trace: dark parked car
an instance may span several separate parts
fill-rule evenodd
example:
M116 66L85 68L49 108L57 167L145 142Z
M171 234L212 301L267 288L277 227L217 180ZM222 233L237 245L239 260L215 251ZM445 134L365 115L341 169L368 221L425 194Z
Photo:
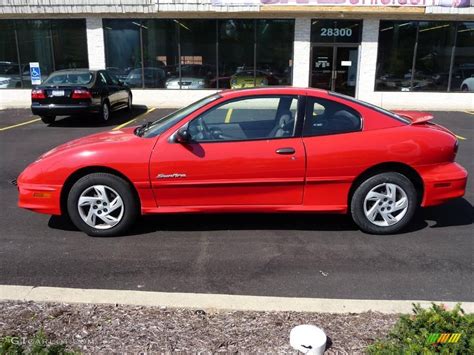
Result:
M47 124L53 123L57 115L73 115L87 113L97 113L102 121L107 121L110 116L110 112L125 108L131 111L132 105L132 94L130 88L119 80L112 74L105 70L72 69L74 70L63 70L54 72L40 85L34 87L31 94L32 102L31 109L33 114L41 116L42 121Z

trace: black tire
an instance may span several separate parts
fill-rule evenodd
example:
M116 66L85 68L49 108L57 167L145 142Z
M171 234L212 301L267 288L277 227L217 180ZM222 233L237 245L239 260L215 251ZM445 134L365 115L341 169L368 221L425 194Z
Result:
M54 122L56 117L57 116L51 115L47 116L40 116L43 123L48 124L50 124Z
M91 236L102 237L111 237L121 235L127 232L137 219L139 212L139 204L132 190L133 188L128 182L117 176L106 173L93 173L83 177L76 181L69 192L67 199L67 209L71 220L76 227ZM96 185L103 185L115 191L119 195L123 202L123 214L117 224L107 229L94 228L84 221L79 211L78 202L81 195L90 188ZM101 222L99 215L99 220L95 219L97 222ZM103 207L99 204L99 209Z
M412 182L405 176L399 173L393 172L386 172L370 177L358 186L353 195L351 202L351 214L354 221L362 231L372 234L393 234L399 232L410 223L418 206L418 201L417 192ZM398 185L401 190L405 192L408 202L405 214L401 216L399 221L391 225L385 226L376 225L377 221L371 222L365 213L364 209L365 199L369 192L378 186L387 183ZM382 203L379 208L385 208L390 209L392 205L385 207L385 203L390 203L390 201L386 202L382 201L376 203L371 201L366 202L375 204ZM379 211L377 217L382 219L382 215ZM378 222L383 224L383 221Z
M132 98L133 100L132 95L133 94L129 93L128 98L126 110L129 112L132 111L133 105Z
M462 92L468 92L469 90L467 85L463 85L462 88Z
M111 112L110 109L110 105L108 101L106 100L104 100L99 111L99 115L100 119L102 122L106 122L109 121Z

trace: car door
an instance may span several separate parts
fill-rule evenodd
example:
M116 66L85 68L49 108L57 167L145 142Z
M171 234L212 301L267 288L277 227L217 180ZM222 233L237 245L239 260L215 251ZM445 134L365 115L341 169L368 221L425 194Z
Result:
M108 96L108 97L110 104L112 110L117 109L117 105L118 106L121 104L120 99L120 91L121 89L119 85L113 81L106 71L101 71L101 76L102 74L105 79L107 84Z
M272 96L249 96L217 104L188 123L186 128L192 139L187 143L177 143L167 135L161 136L151 156L150 169L150 179L158 206L234 206L297 205L302 203L305 168L305 153L302 141L297 128L298 97L286 95Z
M117 98L120 102L121 106L123 104L127 104L128 102L128 91L125 85L112 73L107 70L106 72L107 74L110 78L114 86L117 87Z

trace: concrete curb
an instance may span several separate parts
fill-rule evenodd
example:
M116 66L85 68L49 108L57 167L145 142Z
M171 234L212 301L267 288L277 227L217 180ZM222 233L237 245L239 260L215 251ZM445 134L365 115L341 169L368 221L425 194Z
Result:
M165 306L171 308L185 308L224 311L285 311L331 313L360 313L370 311L385 313L411 313L413 303L419 303L424 307L430 307L431 301L401 300L365 300L277 297L207 294L154 292L144 291L84 289L68 288L0 285L0 301L24 301L99 304L116 304L150 306ZM468 313L474 313L474 302L462 302L462 308ZM451 309L457 302L433 301L437 303L442 303Z

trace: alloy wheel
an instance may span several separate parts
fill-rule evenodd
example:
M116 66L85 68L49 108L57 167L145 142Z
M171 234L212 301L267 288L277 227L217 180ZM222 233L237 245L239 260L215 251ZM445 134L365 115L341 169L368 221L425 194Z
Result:
M109 118L109 114L110 114L108 105L106 104L108 103L104 103L103 105L102 112L102 116L104 121L107 121Z
M105 185L93 185L84 190L79 197L77 204L78 211L80 216L85 223L91 227L102 230L109 229L117 225L121 221L124 214L124 204L120 195L113 189Z
M407 194L399 185L392 183L384 183L376 186L368 192L364 200L364 212L366 217L372 224L383 227L391 226L403 219L407 212L409 204Z

